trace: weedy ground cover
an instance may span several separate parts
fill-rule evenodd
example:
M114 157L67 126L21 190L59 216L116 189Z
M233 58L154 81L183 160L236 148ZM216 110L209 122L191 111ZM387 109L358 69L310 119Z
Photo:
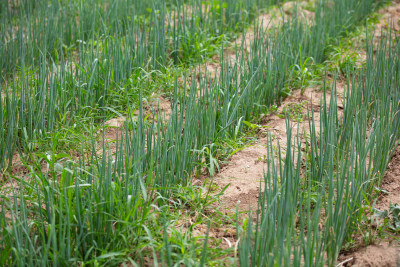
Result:
M399 49L396 41L382 42L375 55L370 45L364 69L347 68L348 86L342 116L338 114L336 97L332 97L321 105L321 130L317 133L312 109L308 114L311 133L303 168L299 139L294 145L288 114L287 128L288 144L286 155L275 155L270 142L266 161L268 165L254 222L251 216L244 225L231 214L225 214L215 206L226 188L219 191L209 183L194 185L192 181L196 174L212 176L218 172L221 158L236 150L246 131L275 105L279 105L293 88L302 89L316 74L307 70L325 62L332 46L366 19L383 1L315 1L315 23L309 24L293 15L273 29L263 29L255 19L259 8L267 8L279 1L108 1L5 2L0 5L2 42L0 121L0 164L3 168L0 216L0 265L34 266L61 265L183 265L187 266L233 264L257 266L284 265L334 265L345 241L351 238L361 215L360 207L380 181L399 138ZM224 60L226 51L221 48L254 21L254 36L249 52L244 41L235 51L236 61ZM146 103L153 93L167 92L172 110L167 119L155 108L150 119ZM211 236L209 230L225 224L236 227L236 246L223 250L220 239ZM200 65L215 53L221 53L221 74L215 77L199 74ZM105 119L122 114L127 117L123 127L115 129L115 139L112 145L106 135ZM22 175L13 172L12 162L17 150L27 170ZM204 235L195 233L195 227L206 224ZM294 107L292 116L301 112Z

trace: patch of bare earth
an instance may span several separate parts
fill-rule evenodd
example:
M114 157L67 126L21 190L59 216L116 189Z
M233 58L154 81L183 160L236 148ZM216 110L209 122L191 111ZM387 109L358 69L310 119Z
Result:
M394 34L400 32L400 1L398 0L396 1L392 1L391 5L385 7L379 10L378 12L381 16L379 23L377 23L374 33L375 38L376 37L377 41L381 39L383 34L384 36L389 28L391 29L392 37L394 37Z
M342 259L340 266L369 267L395 267L400 266L400 247L396 246L388 242L382 242L378 245L371 245L364 248L346 257L339 258L339 262Z

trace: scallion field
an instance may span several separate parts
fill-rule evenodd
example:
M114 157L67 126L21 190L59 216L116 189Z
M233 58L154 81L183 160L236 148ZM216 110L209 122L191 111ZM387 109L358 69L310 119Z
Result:
M374 0L62 0L0 0L0 266L343 266L400 266L400 0Z

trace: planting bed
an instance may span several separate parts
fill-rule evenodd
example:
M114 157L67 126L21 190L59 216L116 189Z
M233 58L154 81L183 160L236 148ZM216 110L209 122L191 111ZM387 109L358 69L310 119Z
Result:
M400 2L379 0L341 0L301 1L257 0L178 1L160 0L61 0L37 1L19 0L0 3L0 256L0 266L312 266L399 266L400 262L400 58L399 30Z

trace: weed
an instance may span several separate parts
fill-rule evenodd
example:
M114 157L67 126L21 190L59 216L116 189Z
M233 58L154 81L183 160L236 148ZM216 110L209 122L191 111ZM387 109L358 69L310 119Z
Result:
M321 77L321 73L323 66L315 64L313 58L309 57L304 60L304 63L300 58L300 63L292 65L290 68L292 70L291 77L288 82L288 87L294 89L299 89L302 96L304 93L306 88L314 85L318 84ZM300 56L301 58L301 52ZM301 51L301 47L300 50Z
M350 49L352 48L342 45L337 46L331 46L330 48L329 61L327 62L328 66L328 70L332 71L336 71L344 75L349 73L353 73L362 66L363 60L361 56L356 52L352 52Z
M285 106L283 109L282 113L278 114L281 118L285 118L285 116L288 116L292 121L301 122L305 119L306 119L305 109L307 106L307 101L303 101L299 103L291 103Z

